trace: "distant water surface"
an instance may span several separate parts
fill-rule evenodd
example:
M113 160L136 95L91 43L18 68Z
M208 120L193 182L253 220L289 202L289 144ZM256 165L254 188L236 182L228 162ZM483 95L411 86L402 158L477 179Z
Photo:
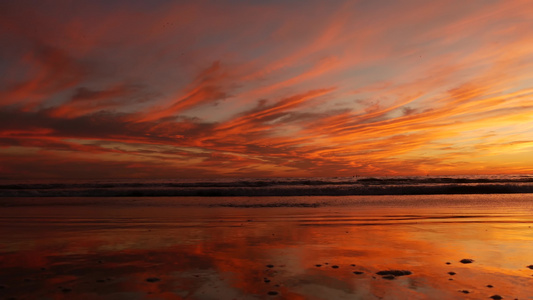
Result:
M327 196L350 195L406 195L429 194L474 194L533 193L533 175L487 175L485 176L424 176L402 177L336 177L302 178L250 178L230 179L226 178L214 179L166 179L80 180L0 180L0 197L102 197L185 196L254 196Z

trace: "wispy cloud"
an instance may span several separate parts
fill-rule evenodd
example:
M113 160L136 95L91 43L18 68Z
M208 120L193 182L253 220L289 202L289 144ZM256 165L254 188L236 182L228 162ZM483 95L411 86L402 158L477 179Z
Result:
M304 7L291 2L228 2L204 1L187 3L162 1L129 3L117 1L112 4L88 1L32 5L24 1L0 3L0 68L5 75L0 80L0 177L91 177L260 176L319 176L411 174L488 173L533 172L531 137L533 133L533 66L532 7L528 1L422 1L338 2L308 1Z

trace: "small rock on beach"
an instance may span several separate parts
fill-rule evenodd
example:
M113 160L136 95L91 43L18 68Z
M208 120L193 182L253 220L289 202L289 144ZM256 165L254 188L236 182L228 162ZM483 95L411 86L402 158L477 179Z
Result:
M489 297L495 300L499 300L503 299L503 297L499 295L495 294L497 295L490 296L492 297Z
M276 291L269 291L267 294L272 296L277 295L278 295L278 292Z
M149 277L151 278L147 278L146 281L149 282L156 282L160 281L160 279L156 277Z
M472 263L475 261L472 259L462 259L460 262L464 264L467 264Z
M378 275L389 275L398 276L411 275L412 273L411 271L405 270L385 270L375 273Z

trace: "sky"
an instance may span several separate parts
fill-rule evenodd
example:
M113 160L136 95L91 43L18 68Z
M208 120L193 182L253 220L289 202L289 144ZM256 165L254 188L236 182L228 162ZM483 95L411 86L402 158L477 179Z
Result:
M533 173L533 7L530 0L464 0L256 1L147 1L20 0L0 2L0 178L136 178L365 176Z

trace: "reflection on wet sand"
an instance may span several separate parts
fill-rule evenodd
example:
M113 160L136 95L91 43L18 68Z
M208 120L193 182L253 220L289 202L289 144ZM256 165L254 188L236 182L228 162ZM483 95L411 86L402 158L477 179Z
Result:
M506 299L527 299L532 296L533 271L526 266L533 264L533 216L515 211L463 211L459 214L410 208L265 208L255 209L233 208L110 208L95 210L77 207L47 208L12 208L2 208L0 236L0 294L1 298L32 299L458 299L478 299L498 295ZM413 274L380 275L375 273L385 270L406 270ZM473 259L472 263L464 264L459 261L466 258Z

